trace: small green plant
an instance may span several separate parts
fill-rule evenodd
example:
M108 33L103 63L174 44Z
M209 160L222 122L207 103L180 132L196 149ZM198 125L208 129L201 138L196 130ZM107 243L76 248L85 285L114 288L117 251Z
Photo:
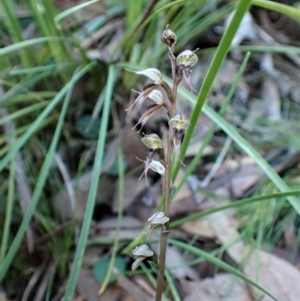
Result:
M144 244L134 249L132 253L136 257L132 267L134 271L144 259L151 259L156 265L158 273L156 291L156 301L161 300L164 286L165 267L168 233L170 232L169 223L169 209L171 200L172 182L171 177L172 165L172 161L175 157L179 158L181 143L186 130L190 124L189 119L176 111L176 101L177 89L180 82L184 78L191 91L194 90L191 85L191 81L192 67L197 63L198 58L194 51L186 50L181 53L176 57L173 53L173 48L177 40L175 33L168 28L168 25L163 32L161 40L168 46L168 54L171 64L173 85L171 88L162 78L161 72L157 69L151 68L141 71L134 71L135 73L144 75L151 79L153 83L147 84L129 109L138 110L143 102L148 98L155 102L147 107L134 128L140 125L142 127L157 110L163 107L167 110L169 130L166 143L164 143L158 135L153 133L144 136L141 140L148 148L148 152L145 160L137 159L145 163L145 168L141 176L145 176L147 182L147 173L149 169L153 170L163 176L163 188L164 194L163 201L163 211L157 212L148 219L150 225L145 232L151 232L156 227L161 226L160 250L158 260L148 246ZM166 93L166 98L159 89L160 86ZM166 144L166 150L162 147Z

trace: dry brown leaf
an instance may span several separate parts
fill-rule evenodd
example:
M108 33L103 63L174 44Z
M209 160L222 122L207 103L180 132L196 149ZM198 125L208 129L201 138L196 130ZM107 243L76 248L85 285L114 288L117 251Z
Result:
M104 4L100 2L97 2L84 8L80 10L80 17L83 17L84 20L90 20L100 15L105 14L106 10ZM84 3L88 1L86 0L57 0L53 3L62 11L63 11L76 6Z
M137 177L133 176L129 177L126 177L124 183L124 187L125 187L124 191L123 210L124 210L134 202L137 198L139 196L147 189L147 182L143 179L139 180ZM113 212L118 212L119 206L119 188L117 184L114 194L112 208Z
M219 222L216 218L217 212L215 216L211 215L204 217L198 219L193 221L187 222L180 227L189 233L198 235L204 238L209 239L213 239L217 238L220 242L225 243L225 238L223 232L228 230L223 227L228 227L236 229L237 225L234 218L235 213L235 209L231 209L224 211L220 212L221 216ZM204 208L205 207L210 208L225 205L229 202L224 200L220 201L220 200L217 201L211 198L206 198L204 203L201 195L198 194L194 196L197 200L197 196L202 202L197 206ZM222 187L219 188L214 191L222 195L226 195L227 191ZM227 233L233 237L233 233L229 232Z
M263 175L263 173L257 166L253 165L246 165L241 167L240 171L239 169L235 174L233 174L230 180L231 188L231 190L233 193L234 198L239 198L243 196L247 190L260 181Z
M112 230L106 231L100 235L95 235L91 241L94 239L98 244L108 245L112 245L116 239L117 236L120 243L124 241L128 242L132 241L136 238L141 234L141 230L139 229L132 229L130 230L121 230L117 232L116 230Z
M143 159L146 157L147 152L147 148L141 141L141 135L135 132L137 131L132 130L132 126L127 125L120 134L120 135L122 139L122 148L127 160L128 164L128 169L130 170L135 168L141 165L141 162L136 159L137 157Z
M210 189L223 188L222 195L229 196L233 198L239 198L243 197L251 191L255 186L265 179L265 174L255 163L252 158L245 156L244 157L236 156L234 158L225 160L220 168L213 181L208 186ZM299 152L295 151L289 151L282 154L282 150L274 149L274 151L270 150L268 152L268 160L277 163L274 167L278 173L282 173L287 170L294 167L299 161ZM272 136L269 130L268 139Z
M153 298L151 297L147 294L136 284L131 281L127 278L119 274L118 273L117 278L118 284L130 295L135 299L133 300L139 301L143 300L144 301L153 301Z
M207 197L197 192L197 189L191 187L193 186L186 181L183 185L177 192L173 198L171 203L170 210L170 217L175 216L186 214L195 213L198 211L201 211L211 207L210 203L206 201ZM181 181L181 180L185 172L181 169L178 174L174 183L174 186L177 187Z
M245 156L247 157L236 157L232 159L229 158L225 160L219 168L218 171L214 177L214 180L210 182L208 186L211 190L222 189L220 194L226 197L237 198L243 197L248 190L264 178L263 172L254 162L252 158Z
M66 185L58 192L54 199L54 204L57 211L60 216L63 220L68 219L74 217L80 221L83 217L85 210L86 203L91 182L92 172L89 172L81 176L79 179L71 180L67 185L72 185L72 188L75 192L75 198L76 204L74 204L70 198ZM113 196L114 191L112 188L114 184L114 179L108 176L106 176L101 179L100 184L98 187L96 202L98 204L103 203L107 204L111 204L112 194Z
M196 284L195 287L191 288L192 293L186 297L185 296L184 301L200 301L198 300L205 301L215 301L212 296L210 296L200 290L199 284Z
M203 238L210 239L214 239L215 237L215 233L209 223L205 218L199 218L199 219L192 221L187 222L182 225L181 228L188 233L193 235L197 235Z
M236 228L237 226L236 222L234 218L227 215L225 211L220 211L209 215L205 217L209 224L213 232L217 238L222 244L224 246L229 246L226 250L233 260L240 264L245 254L246 250L246 246L241 240L240 235Z
M95 278L92 270L85 269L81 269L79 273L79 275L77 283L77 292L82 296L84 300L89 300L94 298L96 297L100 287Z
M185 297L184 301L220 301L224 300L231 301L253 301L245 283L239 279L230 274L219 274L213 278L208 278L202 281L198 282L189 282L187 281L184 283L186 288L185 288L188 292L188 296Z
M170 269L171 273L178 279L183 279L187 277L190 279L194 280L198 280L199 276L194 269L187 265L182 255L176 247L172 246L168 246L167 248L166 267Z
M280 120L281 118L281 107L280 94L277 86L274 80L270 79L266 80L265 80L263 84L262 93L261 97L267 102L266 106L268 111L268 116L270 120Z
M8 300L4 291L3 292L0 286L0 301L7 301Z
M192 141L189 145L185 155L187 156L185 157L191 157L196 155L201 147L202 147L203 141ZM214 153L214 148L212 146L208 145L204 148L203 155L210 155Z
M274 255L261 251L253 251L250 257L248 258L243 270L248 277L255 281L278 300L283 301L296 301L300 300L300 271L286 261L281 259ZM251 287L251 290L256 291L256 296L262 297L262 293ZM268 296L263 294L264 296L263 301L269 301L273 300Z
M166 267L171 270L170 271L175 278L180 279L185 279L186 277L193 280L199 280L199 276L197 272L189 266L188 266L184 257L183 257L181 252L174 246L168 246L167 248ZM151 243L151 249L157 254L159 254L159 244L157 243Z
M144 274L137 274L139 275L134 275L131 277L133 282L135 283L148 294L150 295L148 296L155 296L155 289L149 280L149 278Z
M123 216L120 225L121 229L129 229L138 228L142 229L144 225L140 220L132 216ZM117 229L118 219L117 217L110 217L102 220L101 222L97 223L97 224L96 228L100 230L106 230Z
M96 245L91 245L93 246L88 246L85 251L84 256L82 262L82 268L85 269L91 269L94 265L99 259L99 256L104 253L104 246Z
M175 195L172 199L172 203L175 203L183 199L185 199L191 197L192 195L191 189L189 187L186 182L185 182L180 189L180 190L177 191ZM184 173L185 173L183 169L180 169L176 178L175 183L174 181L174 186L177 187L181 181L182 177L183 179Z

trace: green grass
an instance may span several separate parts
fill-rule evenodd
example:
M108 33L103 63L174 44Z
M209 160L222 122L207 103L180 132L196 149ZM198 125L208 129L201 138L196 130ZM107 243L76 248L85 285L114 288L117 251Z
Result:
M291 219L299 218L300 213L299 188L293 182L294 175L280 177L260 154L259 145L253 146L245 138L248 129L229 124L225 119L224 115L238 84L246 69L252 53L264 52L300 55L299 48L287 45L275 46L238 46L239 50L246 53L243 63L219 112L215 111L205 103L217 74L227 54L231 51L230 44L239 25L250 4L278 12L299 22L300 16L299 9L272 1L254 0L224 2L220 1L168 0L158 1L140 24L142 16L150 1L104 1L108 13L85 22L85 26L66 27L64 22L69 18L79 25L82 9L99 1L93 0L60 12L47 0L39 1L29 0L25 3L30 15L27 19L17 15L14 7L15 1L3 0L0 4L3 16L0 22L0 34L3 38L0 42L0 84L3 89L0 104L0 110L6 113L0 118L0 166L1 216L0 279L13 297L17 283L10 276L23 269L20 275L25 276L24 271L35 268L23 260L24 241L28 227L34 224L37 235L50 237L49 252L54 257L54 267L46 294L46 300L50 300L55 293L57 277L60 284L67 280L63 301L72 300L88 240L98 187L101 183L101 169L107 141L119 134L113 125L114 101L121 99L127 105L128 90L134 86L133 77L123 72L124 65L130 68L158 67L165 71L169 69L165 46L160 43L160 35L167 23L177 33L178 41L174 52L178 52L188 45L194 45L201 33L222 21L229 12L234 11L234 15L217 48L199 50L198 55L213 54L213 58L197 97L184 89L179 89L179 93L195 106L191 117L191 125L186 134L181 151L183 160L201 112L207 115L214 123L206 136L202 147L188 166L178 189L183 185L188 175L192 173L203 157L203 150L210 142L217 128L233 140L238 149L252 158L265 174L268 181L258 189L253 197L192 215L170 222L173 228L209 214L234 207L238 208L241 216L241 235L260 248L266 238L271 246L275 244ZM77 155L75 162L71 155L77 152L77 148L72 149L73 136L78 135L73 121L87 111L93 121L99 117L101 121L95 153L90 165L92 169L92 178L83 219L81 225L74 219L68 224L63 224L55 212L52 202L56 192L65 184L53 165L54 155L62 147L68 150L66 163L72 178L79 178L88 168L84 152ZM118 38L116 47L107 61L91 61L88 57L88 51L80 46L85 38L121 17L124 21L124 33ZM219 253L208 254L187 243L170 239L171 243L231 273L263 291L256 283L245 277L241 272L218 259ZM28 209L23 216L19 207L20 198L16 188L16 158L19 154L23 156L27 185L32 193ZM272 126L281 135L278 144L286 143L299 150L299 142L291 135L284 135L284 128L265 121L264 126ZM126 173L121 169L123 157L120 151L118 156L120 201L119 212L119 224L122 218L122 203ZM26 41L22 36L28 22L36 24L38 33ZM174 300L180 299L170 273L167 278ZM128 254L133 246L143 241L146 237L140 237L123 248L123 254ZM118 249L118 241L116 238L112 253L111 268ZM275 217L282 218L282 212L287 213L279 226L275 225ZM180 165L176 164L173 170L173 178L176 178ZM83 90L82 98L76 99L76 89ZM79 238L75 240L75 226L80 228ZM61 227L63 235L56 237L55 231ZM114 31L104 38L106 42L113 38ZM261 211L270 217L261 222ZM153 275L144 269L150 280L155 283ZM272 206L272 212L266 211L275 199L276 206ZM12 131L4 131L6 125L11 125ZM72 260L72 246L76 252ZM67 263L72 263L70 271ZM119 61L120 50L123 55ZM29 274L24 279L29 280Z

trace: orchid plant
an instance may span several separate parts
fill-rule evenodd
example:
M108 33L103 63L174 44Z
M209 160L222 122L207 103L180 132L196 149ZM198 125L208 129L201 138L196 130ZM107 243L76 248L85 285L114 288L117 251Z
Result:
M175 157L179 158L181 143L185 133L190 124L189 120L176 110L176 103L177 89L180 82L184 78L191 91L194 91L191 82L192 67L197 63L198 58L194 51L188 50L183 51L176 57L172 51L177 40L175 33L166 26L161 38L162 42L168 46L168 55L171 63L173 84L171 88L164 80L161 73L158 69L150 68L140 71L136 71L128 70L145 76L154 82L146 85L134 102L127 110L140 110L142 104L149 98L154 102L147 106L134 128L140 127L139 133L150 118L163 106L167 111L169 130L166 145L166 149L163 148L164 143L160 137L154 133L147 134L140 140L149 148L145 160L136 158L145 163L145 167L140 179L144 176L148 185L147 173L150 169L160 174L163 180L164 200L164 204L163 211L157 212L148 219L150 225L144 233L152 232L155 227L162 226L160 245L160 252L157 260L153 251L151 251L147 245L143 244L132 251L135 258L132 268L134 271L144 259L151 260L156 264L157 272L156 301L160 301L162 296L164 285L165 263L167 244L169 229L169 210L171 199L172 182L171 177L172 162ZM167 97L164 97L162 92L157 88L161 87L166 93Z

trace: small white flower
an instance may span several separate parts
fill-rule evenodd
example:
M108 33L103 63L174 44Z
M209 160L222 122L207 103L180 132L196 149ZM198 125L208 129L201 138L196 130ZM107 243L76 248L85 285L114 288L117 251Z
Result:
M135 258L135 260L132 265L131 268L132 271L135 271L142 262L144 260L148 257L152 257L154 254L154 252L150 250L147 244L143 244L141 245L136 247L132 252Z
M133 263L131 267L132 272L133 272L139 267L142 262L142 261L146 259L146 257L137 257Z
M170 219L163 213L165 212L159 211L161 212L157 212L151 216L148 220L148 221L150 224L145 230L143 234L151 233L150 234L151 236L152 231L157 227L161 225L165 225Z
M132 71L135 72L137 74L141 74L146 76L152 80L153 80L155 84L161 84L162 82L162 77L161 73L158 69L154 68L150 68L140 71Z
M151 91L158 85L152 85L144 90L143 92L139 93L139 95L135 100L133 104L128 108L125 111L132 109L138 110L141 106L143 102L148 98L146 97L150 97Z
M148 222L149 222L153 225L165 224L166 223L170 220L169 219L167 216L165 216L164 212L160 211L161 212L157 212L151 216L148 220Z
M149 168L158 173L161 175L164 175L165 173L165 166L164 168L163 164L156 160L152 160L150 164L150 167Z
M161 91L158 90L154 90L147 96L151 99L157 104L159 105L163 105L164 103L163 95L162 95Z
M154 253L149 248L147 244L143 244L141 245L136 247L132 252L132 254L136 257L149 257L153 256Z

